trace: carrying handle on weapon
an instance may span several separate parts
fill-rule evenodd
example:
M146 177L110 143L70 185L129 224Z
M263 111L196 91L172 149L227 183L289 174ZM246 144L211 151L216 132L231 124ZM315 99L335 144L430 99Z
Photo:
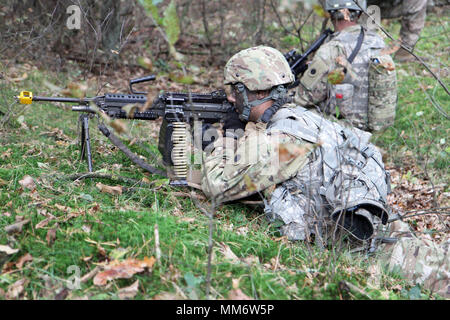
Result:
M143 78L138 78L130 80L129 85L129 86L131 93L136 94L146 94L146 92L135 92L132 87L135 84L141 83L143 82L152 81L156 79L156 76L154 75L148 75L150 76L141 77Z

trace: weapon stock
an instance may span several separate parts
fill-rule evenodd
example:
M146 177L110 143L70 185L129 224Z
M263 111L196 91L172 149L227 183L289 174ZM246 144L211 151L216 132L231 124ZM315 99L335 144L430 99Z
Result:
M289 64L290 68L294 75L296 80L293 84L289 86L289 89L295 87L299 85L300 78L303 73L307 70L307 58L320 47L329 35L333 33L330 29L326 29L310 47L302 54L298 54L295 49L288 52L284 55Z

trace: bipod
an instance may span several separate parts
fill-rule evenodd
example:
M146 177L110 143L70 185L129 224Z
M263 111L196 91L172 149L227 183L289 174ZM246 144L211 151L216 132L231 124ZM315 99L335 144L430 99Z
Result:
M80 145L81 143L80 150L80 159L87 159L88 166L88 170L89 172L93 172L92 158L90 142L89 127L89 120L90 114L86 113L82 113L79 117L79 123L81 123L81 134Z

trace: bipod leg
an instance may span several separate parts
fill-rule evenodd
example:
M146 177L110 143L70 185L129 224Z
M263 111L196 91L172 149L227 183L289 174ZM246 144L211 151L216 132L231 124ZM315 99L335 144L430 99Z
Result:
M93 172L92 157L90 144L89 125L89 114L81 114L80 116L81 128L81 158L87 158L88 168L88 172Z
M78 120L79 127L81 124L80 141L80 160L81 160L85 159L86 155L85 136L85 125L83 119L83 115L82 113L79 117L79 122Z

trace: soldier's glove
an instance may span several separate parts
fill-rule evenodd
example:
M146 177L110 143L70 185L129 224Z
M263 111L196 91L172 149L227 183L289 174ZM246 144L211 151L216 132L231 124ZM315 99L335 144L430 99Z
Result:
M202 150L205 151L206 147L210 144L214 143L219 136L218 130L211 124L207 123L206 124L202 124Z
M232 110L228 112L227 117L224 123L223 128L223 136L226 137L231 137L235 139L238 139L243 136L246 125L246 122L244 122L239 119L239 114L234 110Z

